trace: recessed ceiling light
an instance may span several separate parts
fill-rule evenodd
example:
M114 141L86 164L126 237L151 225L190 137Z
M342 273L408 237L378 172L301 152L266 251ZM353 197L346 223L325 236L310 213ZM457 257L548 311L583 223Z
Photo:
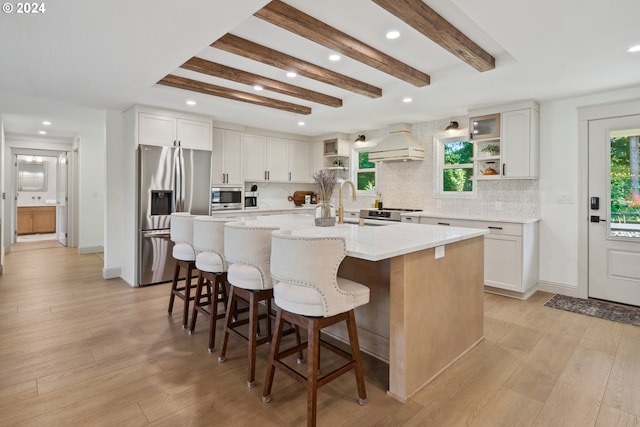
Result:
M400 33L398 31L394 30L388 32L387 31L386 38L391 40L396 39L400 36Z
M190 106L194 106L196 105L196 101L192 100L188 100L187 99L186 104Z
M636 45L631 47L626 51L633 53L638 52L640 52L640 45Z
M334 61L339 61L341 58L341 56L337 54L332 54L329 56L329 60Z
M48 126L52 125L52 122L48 121L47 122L46 120L42 122L43 125Z
M299 121L298 124L298 126L304 126L305 124L305 122L303 121Z
M297 75L297 73L292 71L290 71L286 73L286 76L290 78L295 78Z
M263 90L263 86L259 85L255 84L257 85L254 85L254 90L258 91L262 91Z
M412 98L410 97L406 97L401 100L405 103L409 103L412 102Z
M45 131L41 131L43 130L39 131L39 134L41 135L45 135L48 133Z

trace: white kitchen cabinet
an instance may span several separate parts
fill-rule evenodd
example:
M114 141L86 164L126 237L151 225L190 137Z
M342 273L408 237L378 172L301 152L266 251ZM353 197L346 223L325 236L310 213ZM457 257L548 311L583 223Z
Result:
M138 116L138 143L146 145L169 146L175 146L179 145L186 148L205 150L211 150L212 146L211 135L212 122L210 121L182 118L175 117L167 115L144 112L140 112Z
M474 140L478 140L496 138L500 138L501 127L500 125L501 117L500 113L490 114L481 116L469 117L469 123L470 139Z
M539 176L538 129L539 116L537 110L530 108L504 112L503 111L501 123L501 148L502 176L506 178L536 178Z
M243 177L242 162L243 158L242 154L243 150L243 133L238 131L213 128L213 135L212 166L212 183L218 185L232 184L237 185L242 185L244 181Z
M474 225L471 220L458 219L442 217L420 217L420 224L440 225L444 226L461 227L466 227L470 228Z
M252 135L246 134L244 140L244 181L303 182L311 182L309 167L310 162L309 143L260 135Z
M411 222L415 223L417 218L421 224L488 229L490 233L484 237L484 282L486 291L523 299L527 298L535 291L538 278L539 263L538 248L538 222L527 222L523 223L462 219L458 218L414 216L403 216L403 222Z
M538 278L539 263L538 248L538 222L515 223L484 221L473 221L473 227L489 229L490 234L485 236L484 260L485 270L485 285L489 291L506 295L520 297L525 299L535 291Z
M311 144L303 141L298 141L290 140L288 144L288 157L289 181L294 182L313 182L311 175L312 173L310 168L311 160Z
M265 169L267 173L267 180L271 181L282 182L290 181L289 178L289 141L281 138L267 137L266 146Z
M245 181L267 181L266 164L266 136L260 135L245 134L243 144L243 173Z
M470 137L474 143L474 176L475 180L498 179L534 179L539 177L539 116L537 103L530 101L515 104L492 107L491 115L487 109L476 111L470 119Z
M325 158L323 154L324 141L316 141L311 143L311 162L310 169L311 173L315 173L324 168L325 166Z

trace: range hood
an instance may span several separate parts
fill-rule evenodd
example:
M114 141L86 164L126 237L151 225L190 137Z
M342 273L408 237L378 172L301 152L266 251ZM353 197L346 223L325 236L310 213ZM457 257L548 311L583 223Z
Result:
M410 133L411 125L403 123L394 125L389 128L389 134L374 147L369 150L369 161L379 162L409 161L407 160L424 160L424 147Z

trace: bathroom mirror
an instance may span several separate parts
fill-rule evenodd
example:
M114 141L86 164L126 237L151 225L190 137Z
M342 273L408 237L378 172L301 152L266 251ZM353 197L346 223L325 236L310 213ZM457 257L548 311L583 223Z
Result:
M47 192L47 162L18 162L18 191Z

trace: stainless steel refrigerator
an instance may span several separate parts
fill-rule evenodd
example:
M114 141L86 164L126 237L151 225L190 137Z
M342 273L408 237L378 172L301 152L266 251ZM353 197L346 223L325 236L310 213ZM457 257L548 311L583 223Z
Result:
M211 151L188 149L177 147L167 147L140 145L138 149L138 248L138 264L137 285L142 286L172 281L174 266L172 255L173 243L170 239L170 214L174 212L189 212L195 215L209 215L210 205Z

